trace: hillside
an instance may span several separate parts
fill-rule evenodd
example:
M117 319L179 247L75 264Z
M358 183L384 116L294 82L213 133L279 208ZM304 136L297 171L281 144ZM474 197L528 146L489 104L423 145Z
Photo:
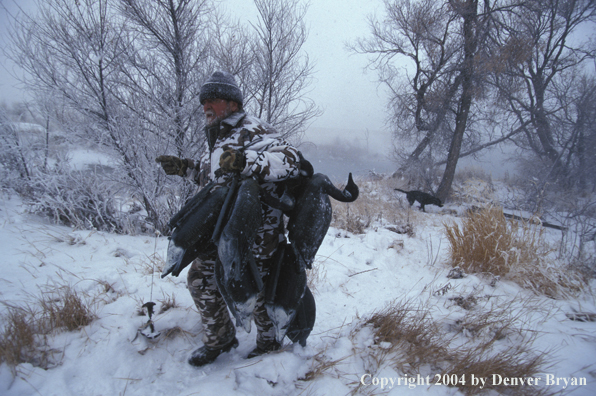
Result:
M244 358L255 345L255 334L238 329L239 347L200 370L185 363L190 352L201 345L200 318L185 287L186 270L177 278L159 278L165 257L168 238L160 236L129 236L57 226L27 212L19 199L4 193L0 209L1 288L0 293L3 333L2 347L5 357L17 328L7 325L33 323L41 330L42 303L49 307L74 296L86 307L89 320L68 330L60 321L20 349L23 362L12 368L5 360L0 367L0 393L7 396L28 395L318 395L373 394L410 395L515 394L552 394L593 395L596 388L596 304L587 284L580 290L562 288L557 296L548 297L504 277L454 272L449 260L450 249L444 225L463 224L465 205L448 204L444 208L428 207L426 214L408 206L403 195L393 194L387 181L361 181L361 206L335 205L335 218L309 275L317 306L317 322L305 348L287 343L282 351L250 360ZM137 332L148 322L141 307L147 301L156 301L155 330L162 334L152 342ZM561 240L561 230L545 229L543 238L554 246Z

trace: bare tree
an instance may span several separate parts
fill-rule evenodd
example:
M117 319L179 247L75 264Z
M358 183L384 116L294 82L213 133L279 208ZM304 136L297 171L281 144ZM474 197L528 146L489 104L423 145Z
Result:
M379 71L380 78L392 91L390 120L401 148L402 169L430 169L444 164L446 168L436 194L443 199L448 195L459 157L476 154L485 148L511 140L538 158L545 181L563 176L570 182L571 165L581 162L578 156L586 157L582 147L586 135L576 128L587 113L579 111L578 105L582 95L573 87L586 60L594 57L593 48L573 37L580 27L590 28L594 21L596 0L529 0L511 1L447 0L443 2L399 0L385 0L386 19L382 22L370 19L372 37L357 43L353 48L358 52L375 56L370 63ZM410 60L410 67L401 67L395 60Z
M13 186L20 188L23 183L13 181L29 181L31 178L31 173L27 146L22 140L22 134L18 134L16 124L10 120L4 107L0 107L0 169L2 176L2 183L3 187Z
M146 39L135 20L126 20L110 0L51 0L38 3L37 14L22 13L13 19L13 39L11 53L14 60L25 72L24 84L38 97L51 97L64 102L66 109L61 120L63 128L100 146L113 160L113 172L98 175L104 182L97 181L96 186L104 185L111 191L119 191L123 199L130 199L140 203L152 228L163 230L180 199L176 189L169 188L153 161L157 153L169 146L180 147L187 131L193 124L189 115L198 107L182 106L180 100L192 95L182 73L176 74L179 67L193 68L182 59L171 63L161 62L159 46L147 46L140 50L135 47L136 40ZM108 181L121 187L107 186ZM150 51L156 52L148 62ZM172 25L164 25L162 29L169 29Z
M25 72L23 79L27 87L37 93L58 94L64 97L73 107L105 121L109 120L112 106L109 95L110 88L116 84L119 65L122 59L121 32L122 25L118 26L112 17L108 1L88 0L73 3L66 0L51 0L39 4L37 16L21 12L13 21L11 57Z
M308 7L300 4L299 0L255 0L260 20L254 26L257 36L254 49L256 57L253 67L253 79L248 91L249 102L247 104L248 108L259 117L270 123L287 137L293 136L299 138L310 120L320 115L321 112L314 102L305 96L312 81L313 67L307 55L301 51L307 37L307 30L304 19Z
M481 31L480 21L478 17L478 0L450 0L450 4L455 12L463 19L462 33L463 41L463 57L458 76L461 80L461 93L458 100L458 104L455 116L455 126L448 153L446 167L442 180L436 192L438 198L445 200L449 194L454 177L457 164L460 154L473 97L473 82L476 72L476 62L477 50L480 39Z
M117 98L145 123L144 127L152 130L156 134L166 134L175 146L171 148L178 157L193 154L188 152L189 147L200 147L202 136L199 132L203 125L203 119L198 98L198 88L209 72L209 44L211 23L209 19L214 12L213 8L206 0L158 0L150 2L134 0L119 0L119 8L128 21L128 56L122 70L124 89L117 91Z
M499 73L494 74L494 84L498 89L505 111L511 116L516 118L523 131L515 141L518 146L534 155L543 171L544 182L567 178L571 175L570 158L582 154L579 144L583 138L578 129L568 122L572 104L578 99L578 90L570 89L585 61L594 57L594 53L585 42L574 37L580 28L593 29L596 15L596 0L527 0L511 14L506 22L506 27L495 40L501 54Z
M497 4L486 1L480 3L476 0L450 0L439 2L428 0L413 1L407 0L385 0L386 19L382 22L374 19L369 20L373 37L358 41L352 48L358 52L375 56L370 64L379 71L380 78L392 91L390 123L394 128L394 135L409 151L408 155L398 154L402 159L402 169L430 169L442 163L447 165L436 194L442 199L446 198L450 190L458 160L462 153L462 147L468 147L469 151L480 142L479 131L471 128L473 99L481 96L482 90L478 64L482 57L478 50L486 39L486 35ZM404 59L411 63L407 66L402 66L397 62ZM433 188L427 177L427 188Z
M24 72L23 82L40 104L43 98L52 98L63 110L56 114L62 130L99 148L111 158L110 167L97 172L73 173L69 166L41 167L46 173L36 186L49 192L53 201L44 206L51 211L53 206L63 208L54 212L56 218L65 219L64 213L74 213L70 224L86 224L120 230L131 229L114 205L133 208L129 214L142 213L146 224L140 228L166 231L169 218L197 187L180 179L166 177L153 160L161 153L197 159L204 149L203 116L198 94L203 81L216 69L223 69L236 74L246 94L247 104L288 136L298 136L310 119L319 113L314 103L304 97L310 82L312 66L300 50L307 36L303 20L305 9L295 1L278 2L261 0L257 2L261 18L255 28L259 39L255 40L252 31L229 21L213 7L210 0L157 0L149 2L134 0L49 0L37 2L37 13L22 12L13 16L11 56ZM111 197L103 207L97 203L102 197ZM87 179L85 186L78 188L72 184ZM73 196L76 190L84 196Z
M583 75L573 82L572 89L565 91L571 99L571 103L566 103L565 117L561 121L561 127L569 131L569 138L565 148L565 154L560 158L569 173L567 179L568 185L575 185L582 190L587 190L590 186L596 189L596 157L592 149L596 144L596 77Z
M256 61L256 54L257 52L253 35L252 28L244 25L239 21L232 21L224 15L219 12L215 12L211 17L213 24L213 30L210 43L211 55L216 68L220 70L224 70L235 76L236 80L244 94L244 104L254 102L254 95L256 90L254 86L254 73L253 69Z
M385 1L386 19L382 21L369 19L372 37L358 42L353 48L357 52L374 55L374 65L378 69L381 81L390 89L391 95L390 107L392 112L388 120L394 129L394 136L401 139L405 138L417 141L416 146L408 156L408 160L416 162L435 137L439 130L444 127L446 113L453 97L460 84L454 80L456 73L453 63L458 59L459 44L451 32L458 23L446 5L430 0L412 2L403 0L394 2ZM401 56L411 61L411 74L406 85L402 75L410 70L399 64ZM444 89L449 91L445 96Z

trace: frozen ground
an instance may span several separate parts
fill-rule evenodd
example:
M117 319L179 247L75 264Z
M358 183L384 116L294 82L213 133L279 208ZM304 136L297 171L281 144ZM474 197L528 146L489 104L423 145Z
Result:
M412 300L428 307L434 321L447 329L465 314L463 308L453 303L453 297L473 292L486 297L483 301L501 303L521 312L527 331L537 335L532 347L538 351L550 351L552 365L539 375L539 387L576 396L596 395L596 322L568 321L566 314L576 311L596 313L593 295L587 293L574 300L556 300L538 297L512 283L500 281L493 288L485 279L472 275L459 279L448 279L447 242L443 232L443 223L460 220L448 211L431 210L426 214L417 214L414 236L397 234L387 228L390 224L376 223L360 236L335 228L330 229L317 256L316 273L312 273L317 310L316 324L305 348L288 344L282 351L250 360L244 358L255 345L255 334L238 330L240 345L236 350L222 355L211 365L198 369L186 364L190 352L201 345L201 323L185 285L186 270L177 278L160 279L158 267L163 264L167 241L164 237L114 235L102 232L74 230L50 224L39 218L26 214L18 199L3 194L0 206L0 294L2 321L9 305L31 304L42 291L68 285L92 303L98 318L79 331L55 333L47 339L51 354L51 365L45 370L28 363L17 365L15 377L6 363L0 366L0 394L7 396L28 395L104 395L342 395L349 394L360 383L359 393L399 395L463 395L457 388L435 385L422 384L398 385L404 374L387 364L371 372L371 363L365 351L385 347L373 343L370 329L357 330L364 319L394 301ZM163 334L153 343L138 334L138 329L147 322L147 317L138 315L143 303L154 300L157 311L174 300L176 306L154 316L155 328ZM499 347L507 348L517 340L506 336ZM461 343L467 343L469 334L452 334ZM424 377L433 371L427 364L417 373ZM321 370L321 362L336 362L325 370ZM522 395L527 388L513 388L513 394ZM553 241L559 237L556 230L548 230ZM564 384L574 378L582 385ZM322 373L310 380L311 373L318 370ZM558 383L546 383L547 379L560 379ZM474 309L483 310L482 302Z

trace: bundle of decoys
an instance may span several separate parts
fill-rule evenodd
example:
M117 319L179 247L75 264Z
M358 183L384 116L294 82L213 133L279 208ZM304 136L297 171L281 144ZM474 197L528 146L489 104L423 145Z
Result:
M299 152L301 160L301 177L284 182L286 191L280 199L265 193L254 178L242 178L237 174L233 175L228 185L221 186L211 183L202 188L170 221L169 225L173 230L168 246L166 267L161 275L162 279L169 274L176 276L196 258L211 256L216 252L218 258L215 269L216 283L226 303L236 320L236 325L250 332L252 316L258 293L265 289L265 307L275 327L278 343L286 336L292 341L304 345L314 325L316 313L314 297L307 286L306 269L310 269L331 222L332 210L329 195L340 202L352 202L357 199L359 192L350 172L347 184L343 191L334 186L326 175L314 173L312 166ZM288 243L279 245L267 284L263 284L252 251L257 231L261 223L261 200L273 207L282 210L288 217Z

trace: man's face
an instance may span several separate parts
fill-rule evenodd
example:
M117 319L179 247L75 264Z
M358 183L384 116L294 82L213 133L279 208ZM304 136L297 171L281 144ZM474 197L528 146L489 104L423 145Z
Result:
M226 118L231 114L238 109L237 104L234 102L215 98L217 99L206 99L203 104L204 113L206 118L207 125L210 126L214 125L222 120Z

